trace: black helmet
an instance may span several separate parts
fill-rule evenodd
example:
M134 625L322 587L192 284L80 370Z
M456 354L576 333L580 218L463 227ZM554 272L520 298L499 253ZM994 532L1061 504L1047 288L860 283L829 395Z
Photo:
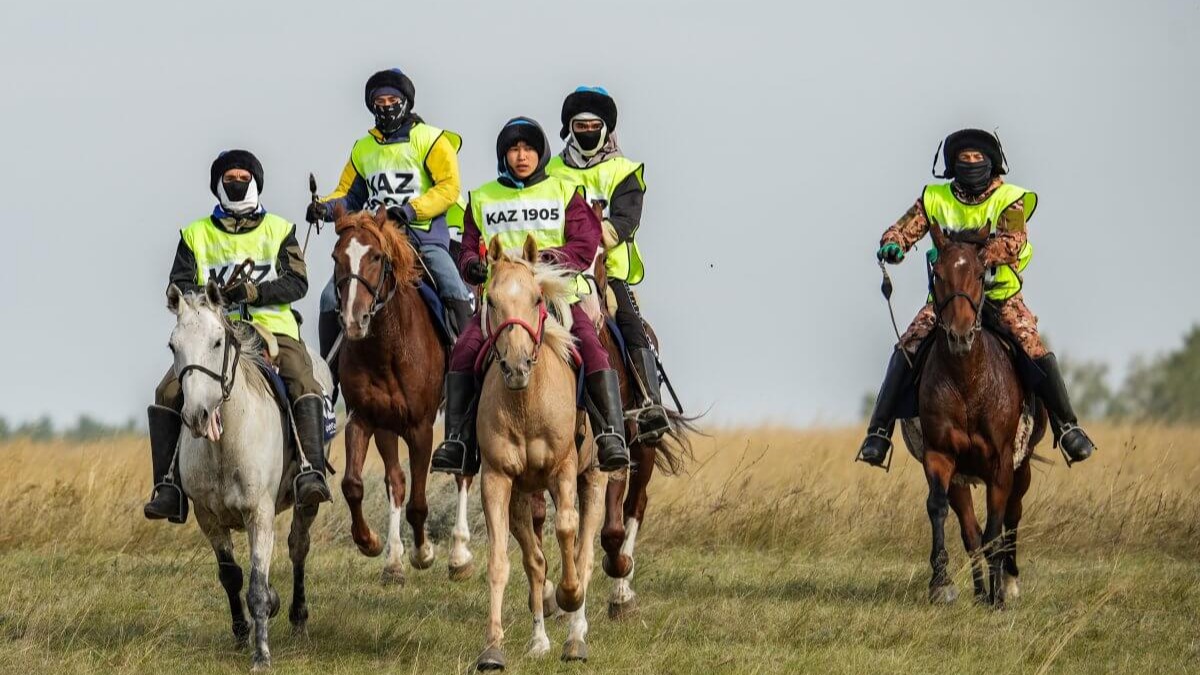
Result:
M258 159L248 150L235 149L221 152L213 162L210 169L210 189L214 196L217 196L217 184L225 173L231 169L242 169L250 172L260 193L263 189L263 168Z
M415 100L415 87L410 78L397 68L375 72L366 82L364 93L365 104L368 109L373 112L374 91L384 87L393 88L400 92L408 102L408 110L412 111Z
M964 129L955 132L946 137L941 146L944 171L940 176L936 173L937 153L934 158L934 176L941 178L954 178L954 166L957 155L961 152L968 149L978 150L988 157L993 167L993 175L1005 175L1008 169L1006 159L1001 145L997 137L991 133L980 129Z
M617 108L614 100L604 87L592 87L580 86L565 98L562 108L560 138L565 140L570 133L570 120L579 113L586 112L598 115L606 126L608 134L612 134L616 130L617 118Z

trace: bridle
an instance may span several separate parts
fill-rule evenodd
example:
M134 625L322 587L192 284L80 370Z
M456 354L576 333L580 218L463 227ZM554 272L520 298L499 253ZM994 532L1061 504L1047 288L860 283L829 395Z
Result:
M237 359L240 349L240 344L232 328L226 323L224 327L226 344L224 350L221 371L217 373L203 366L196 364L185 365L178 374L178 378L181 385L185 376L191 372L196 371L213 379L220 383L222 394L222 401L228 401L236 379L237 369Z
M930 293L933 303L938 326L949 335L949 328L943 317L943 312L950 303L957 298L963 298L968 302L975 315L975 320L969 335L974 335L981 329L983 317L983 306L986 299L986 286L985 282L986 268L980 275L980 292L978 301L962 291L956 291L942 300L938 298L935 285L936 275L931 264L929 269Z
M493 330L488 324L486 317L482 322L485 333L485 342L476 360L476 373L482 372L484 364L489 356L496 348L496 343L502 334L507 330L514 327L519 327L529 334L534 343L532 358L533 365L537 365L539 352L543 342L548 310L544 298L540 298L538 305L538 319L536 328L526 321L517 317L511 317L504 320Z
M382 271L379 286L375 286L358 274L350 273L335 279L335 294L339 307L341 303L341 288L343 284L347 284L352 280L356 280L365 287L372 297L372 304L366 315L366 320L370 320L393 298L397 291L398 285L394 272L394 268L390 257L384 256L382 263ZM390 291L384 296L383 292L390 278L392 282ZM339 311L338 320L344 324L343 314Z

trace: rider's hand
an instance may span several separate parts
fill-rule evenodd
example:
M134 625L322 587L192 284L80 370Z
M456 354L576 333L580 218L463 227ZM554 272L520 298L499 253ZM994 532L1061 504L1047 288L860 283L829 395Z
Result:
M415 209L409 204L404 204L406 205L389 207L387 210L389 217L402 227L406 227L416 220Z
M471 284L476 285L484 283L487 279L488 270L486 265L480 259L474 259L467 263L466 270L466 281Z
M306 212L306 222L313 223L321 223L325 221L329 214L329 209L328 205L322 202L313 202L308 205Z
M891 264L896 264L902 261L904 257L904 252L901 246L893 242L889 242L881 247L877 252L877 259L887 262Z
M240 282L224 290L222 295L230 304L252 303L258 299L258 291L256 286L248 282Z

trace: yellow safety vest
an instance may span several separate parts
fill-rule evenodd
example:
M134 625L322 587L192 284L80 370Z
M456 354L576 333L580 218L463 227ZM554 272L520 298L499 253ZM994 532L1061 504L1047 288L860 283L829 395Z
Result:
M630 175L635 175L643 191L645 187L643 175L644 165L622 157L615 157L583 170L567 166L560 156L554 156L546 168L547 173L581 185L585 188L588 202L602 201L605 206L603 216L608 218L610 201L617 187ZM628 242L620 242L607 252L607 273L609 278L622 280L632 285L640 283L644 277L644 263L633 234Z
M547 176L544 180L526 188L511 188L494 180L469 193L472 218L480 231L482 244L489 247L493 238L497 239L504 250L521 250L528 236L532 236L539 249L562 247L566 243L565 234L567 206L576 194L582 194L582 187L553 176ZM578 300L578 296L590 293L590 286L582 274L576 277L574 302Z
M215 225L210 217L198 219L181 230L182 239L194 255L197 269L196 283L202 286L211 278L222 284L247 258L254 262L254 270L251 281L257 284L277 278L276 264L283 244L294 230L294 225L279 216L267 213L255 229L237 233L229 233ZM289 304L248 307L251 321L272 333L287 336L299 341L299 326ZM228 316L235 321L241 319L239 307L229 308Z
M425 164L429 151L440 137L446 137L457 153L461 146L461 138L456 133L439 129L423 123L417 123L410 129L408 141L383 144L372 135L367 135L355 143L351 153L351 162L368 187L369 197L364 208L374 210L382 205L386 208L402 206L425 193L433 186L433 181ZM432 219L412 222L409 227L424 231L430 231Z
M943 229L959 231L981 229L990 222L994 227L1001 223L1004 210L1022 199L1026 223L1031 219L1037 206L1037 194L1012 184L1002 184L985 200L978 204L968 204L961 201L955 196L949 183L925 186L922 202L927 218L937 222ZM1021 291L1022 283L1020 275L1029 264L1033 253L1032 245L1027 242L1019 253L1016 268L1008 265L1003 265L989 272L987 298L998 301L1007 300Z

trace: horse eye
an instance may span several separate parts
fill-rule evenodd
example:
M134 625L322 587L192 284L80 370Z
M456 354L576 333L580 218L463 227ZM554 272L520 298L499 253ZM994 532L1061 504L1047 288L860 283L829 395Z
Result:
M221 346L222 340L218 338L213 344L213 348L218 348Z

